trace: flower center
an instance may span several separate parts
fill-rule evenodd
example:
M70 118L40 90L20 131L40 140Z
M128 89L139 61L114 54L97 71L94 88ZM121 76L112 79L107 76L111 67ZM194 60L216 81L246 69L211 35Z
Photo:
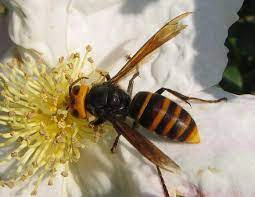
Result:
M68 90L70 83L82 75L81 69L85 66L91 71L87 76L91 80L85 82L89 84L102 82L105 79L95 69L94 62L90 56L91 47L89 45L82 60L78 53L73 54L66 60L60 58L58 63L54 68L50 68L39 59L35 63L28 59L24 62L18 56L5 66L0 63L0 84L2 88L0 106L0 123L2 126L0 130L0 136L2 139L0 145L5 153L0 162L4 164L11 165L15 164L16 168L12 168L3 178L0 184L12 188L16 182L23 181L35 174L38 176L32 195L36 194L38 186L43 178L48 177L48 185L52 185L55 177L58 171L62 171L61 174L64 177L68 176L68 167L69 163L78 161L80 154L80 148L84 148L83 140L93 140L95 136L94 130L90 128L88 120L78 119L70 115L66 108L69 101Z

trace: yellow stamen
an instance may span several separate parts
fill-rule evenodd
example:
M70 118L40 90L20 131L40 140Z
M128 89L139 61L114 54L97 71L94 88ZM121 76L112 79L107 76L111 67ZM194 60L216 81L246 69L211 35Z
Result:
M5 164L11 162L17 162L17 168L9 171L7 178L3 177L2 184L11 188L15 185L28 179L33 176L38 176L35 188L30 195L36 195L38 187L44 177L48 176L48 185L52 185L54 177L59 174L64 177L68 176L69 168L69 164L77 161L80 157L80 149L86 146L81 142L85 139L94 141L94 133L93 129L89 127L89 121L73 118L66 109L68 102L68 89L71 81L76 80L79 76L84 75L81 70L85 65L90 72L84 76L92 80L87 84L90 86L94 83L100 83L105 80L95 69L94 62L90 54L92 47L88 45L81 61L79 53L73 53L69 58L60 57L58 62L55 68L51 68L44 63L40 58L34 61L27 57L24 61L19 57L12 59L7 66L0 64L0 85L2 89L1 94L2 99L0 102L0 122L1 126L0 137L0 146L5 148L14 147L11 152L7 152L0 160L0 164ZM64 168L61 173L56 173Z

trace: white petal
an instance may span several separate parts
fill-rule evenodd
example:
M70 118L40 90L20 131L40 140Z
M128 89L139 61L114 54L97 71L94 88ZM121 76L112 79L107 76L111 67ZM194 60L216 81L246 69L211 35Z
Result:
M108 0L100 1L88 0L82 1L78 0L72 2L74 7L76 7L80 9L78 10L82 10L83 13L89 15L94 13L102 9L106 8L123 0Z
M82 196L126 196L141 196L141 191L139 191L139 188L131 173L130 169L123 160L120 154L110 154L110 147L112 142L104 139L104 141L97 144L90 144L81 154L80 160L77 165L74 166L73 171L74 180L76 180L77 184L80 188ZM67 188L68 194L72 194L76 186L71 182L67 182L68 187ZM70 196L77 196L75 192L75 195Z
M67 192L70 196L86 196L90 197L103 196L115 197L120 196L127 197L132 196L136 197L159 196L163 196L163 194L159 179L157 175L155 175L156 171L154 167L148 162L143 159L124 139L119 144L117 153L113 154L110 151L113 140L112 133L104 137L98 144L91 144L82 151L80 161L73 168L72 174L76 183L72 179L68 179L66 184L67 188ZM77 195L77 185L80 189L80 194Z
M146 89L156 88L155 86L162 85L187 92L194 92L213 85L219 82L227 61L226 56L226 50L223 44L226 37L228 28L237 18L236 14L241 5L242 0L208 1L202 1L198 0L188 1L161 0L155 1L122 1L118 4L113 0L108 0L106 5L114 5L100 10L100 8L106 7L105 3L92 3L92 1L77 0L71 1L30 1L15 1L15 10L11 15L10 26L10 36L15 43L26 48L32 48L37 50L42 53L47 60L51 63L55 62L59 56L65 56L68 52L82 48L88 43L92 43L95 49L96 63L102 67L114 73L122 66L125 61L125 55L132 54L161 26L168 20L183 12L190 11L194 11L194 14L184 21L189 26L184 32L175 39L163 47L156 56L141 69L141 79L137 80L135 91L144 89L146 83ZM99 12L89 11L91 7Z
M35 1L31 0L25 1L16 0L18 1L5 2L9 7L11 11L10 16L9 30L9 34L11 38L14 43L23 47L27 49L34 49L41 53L46 60L51 64L55 63L57 59L61 56L67 56L68 48L67 38L67 34L69 26L69 22L70 8L72 1L65 0L61 1ZM82 12L84 16L95 11L103 8L119 1L117 0L108 0L101 4L90 1L82 1L86 5ZM81 23L81 30L84 26L84 23ZM79 6L79 1L74 4Z
M164 150L179 163L182 168L189 177L190 181L197 185L206 196L235 196L254 196L255 190L252 184L255 180L255 156L253 150L255 146L254 140L255 136L253 129L255 125L254 119L255 115L255 97L250 95L238 96L227 93L219 89L213 88L206 92L202 92L192 96L207 98L211 98L210 95L214 95L218 98L225 96L229 99L226 103L214 104L192 104L192 108L186 107L194 118L198 126L201 138L201 144L163 144Z

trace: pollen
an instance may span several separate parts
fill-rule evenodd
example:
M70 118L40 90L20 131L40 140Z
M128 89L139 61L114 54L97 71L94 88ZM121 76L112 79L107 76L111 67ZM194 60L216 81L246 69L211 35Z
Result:
M88 80L88 85L105 81L104 77L94 69L91 53L92 47L88 45L84 54L74 53L66 58L60 57L55 67L49 66L41 59L33 61L27 59L23 60L19 57L13 59L6 65L0 64L1 71L0 76L1 95L0 102L0 147L5 155L1 155L0 165L4 165L8 170L0 179L1 186L6 186L12 188L22 182L32 180L31 177L35 177L34 188L30 195L36 195L38 187L43 179L48 179L48 185L53 185L55 176L67 177L69 173L69 164L79 161L80 155L80 149L86 147L85 140L93 140L99 136L89 125L89 120L79 119L72 116L67 109L69 101L68 89L71 82L84 75L81 70L84 68L92 72L86 73L86 77L94 80Z

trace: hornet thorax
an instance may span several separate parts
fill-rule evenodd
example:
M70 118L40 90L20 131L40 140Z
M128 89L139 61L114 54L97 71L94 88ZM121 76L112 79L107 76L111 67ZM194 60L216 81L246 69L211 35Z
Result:
M128 114L128 108L131 101L130 96L124 91L117 86L106 82L106 83L101 84L93 86L89 92L86 98L86 108L90 113L99 118L104 119L108 116L116 117L121 118L125 118Z

